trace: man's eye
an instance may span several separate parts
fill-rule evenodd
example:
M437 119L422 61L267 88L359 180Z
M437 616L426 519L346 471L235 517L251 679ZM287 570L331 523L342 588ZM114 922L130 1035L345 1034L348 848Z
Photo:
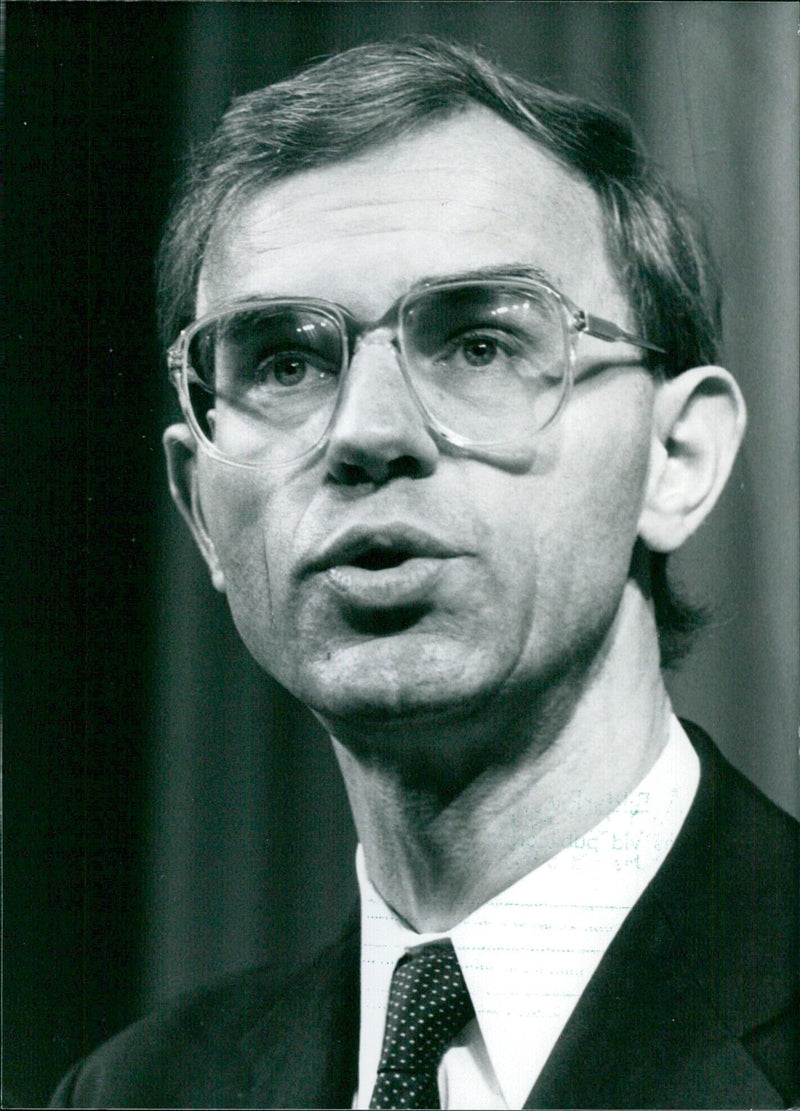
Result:
M495 339L487 337L472 337L461 341L460 346L465 362L472 367L484 367L490 365L499 354L499 345Z
M281 352L261 359L254 368L252 379L256 384L269 386L275 385L285 388L297 387L303 384L311 385L333 374L333 368L323 360L301 352Z
M460 365L477 369L486 368L501 362L507 362L517 354L518 344L514 344L513 337L495 335L484 332L471 332L452 337L444 344L442 353L438 361L443 364Z

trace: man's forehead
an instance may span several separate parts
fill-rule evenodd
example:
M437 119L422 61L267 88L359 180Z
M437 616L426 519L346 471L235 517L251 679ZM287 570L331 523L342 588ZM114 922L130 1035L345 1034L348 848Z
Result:
M220 301L245 296L295 294L323 296L346 301L365 293L365 280L378 298L397 296L424 277L499 265L526 263L540 267L566 292L576 295L571 274L585 270L587 262L606 263L599 201L587 183L556 162L546 151L488 110L477 108L454 118L439 122L414 135L345 162L302 172L267 187L244 203L239 211L211 236L198 293L198 312Z

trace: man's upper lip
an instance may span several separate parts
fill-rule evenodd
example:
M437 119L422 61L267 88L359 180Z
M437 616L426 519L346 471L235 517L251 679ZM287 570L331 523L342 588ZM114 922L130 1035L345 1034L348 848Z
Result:
M336 566L350 564L371 553L382 551L398 555L404 559L421 558L452 558L465 553L450 544L415 526L394 523L386 526L365 527L361 526L351 527L328 540L322 548L305 561L302 570L306 574L324 571Z

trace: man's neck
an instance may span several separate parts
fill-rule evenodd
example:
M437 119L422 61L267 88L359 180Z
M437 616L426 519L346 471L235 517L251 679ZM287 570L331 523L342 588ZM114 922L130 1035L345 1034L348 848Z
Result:
M371 880L386 902L418 932L448 929L589 830L616 807L645 776L668 738L669 702L658 667L658 647L654 632L642 624L641 613L621 612L612 643L598 667L587 677L564 722L544 735L539 725L541 701L531 716L493 722L498 751L508 752L508 729L525 730L527 743L513 745L515 757L489 764L453 794L408 781L400 769L383 760L365 758L334 738L334 747L340 763ZM635 610L643 603L637 591L620 607Z

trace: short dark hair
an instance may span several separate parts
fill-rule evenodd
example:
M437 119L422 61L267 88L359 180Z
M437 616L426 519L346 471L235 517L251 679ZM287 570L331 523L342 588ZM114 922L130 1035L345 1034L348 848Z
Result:
M356 47L317 63L292 78L235 99L214 134L192 154L159 254L159 319L165 347L193 317L198 280L211 233L249 198L269 185L301 171L340 163L481 104L516 128L589 184L599 198L611 266L629 302L633 327L667 352L666 356L648 356L653 369L671 377L690 367L719 361L719 285L700 226L673 188L659 178L626 117L573 96L559 93L506 72L471 49L424 35ZM681 599L667 582L665 555L650 553L649 575L664 666L682 657L704 619L703 611Z

